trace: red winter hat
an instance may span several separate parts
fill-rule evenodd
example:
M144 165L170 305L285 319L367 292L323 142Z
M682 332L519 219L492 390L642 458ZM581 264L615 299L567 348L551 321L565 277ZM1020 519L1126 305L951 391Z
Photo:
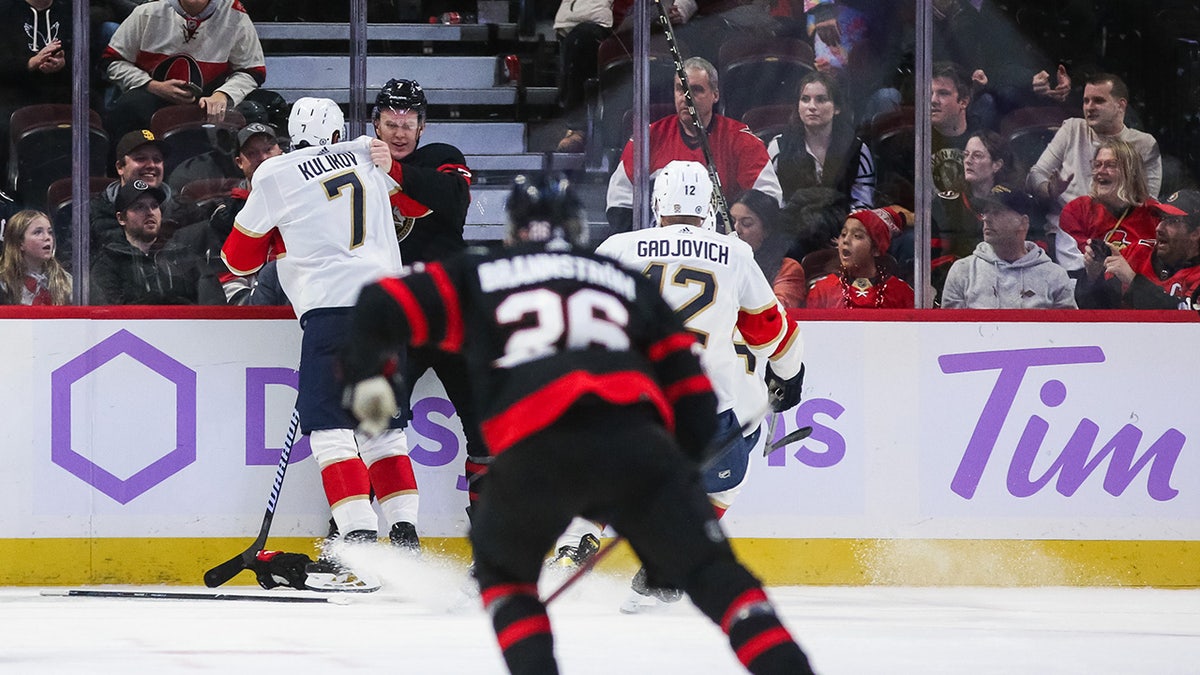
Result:
M902 231L904 223L904 218L901 212L895 207L885 207L887 208L865 209L851 212L848 217L858 220L865 226L876 247L876 251L880 255L886 254L889 250L891 239Z

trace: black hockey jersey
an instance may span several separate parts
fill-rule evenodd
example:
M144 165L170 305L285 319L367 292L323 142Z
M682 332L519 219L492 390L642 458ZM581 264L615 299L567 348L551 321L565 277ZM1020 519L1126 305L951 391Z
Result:
M481 431L492 455L553 423L577 404L652 405L687 453L699 458L714 433L716 400L697 355L694 339L648 280L627 271L611 260L578 250L557 250L531 244L495 255L471 251L442 262L419 265L408 276L386 279L364 288L355 311L346 370L353 382L374 375L399 343L464 354L482 420Z
M469 191L472 175L461 152L453 146L445 143L433 143L419 147L401 161L393 163L390 174L401 187L391 198L392 209L403 262L408 264L438 260L463 250L466 246L464 239L464 227L470 199Z

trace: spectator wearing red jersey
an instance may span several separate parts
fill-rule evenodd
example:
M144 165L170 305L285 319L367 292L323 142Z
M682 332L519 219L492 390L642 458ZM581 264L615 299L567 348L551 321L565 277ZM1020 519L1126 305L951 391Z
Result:
M808 308L913 308L915 298L913 289L901 279L892 275L880 258L886 254L893 236L901 232L904 226L904 215L895 207L853 211L845 221L837 243L841 266L839 271L819 279L809 291L807 302Z

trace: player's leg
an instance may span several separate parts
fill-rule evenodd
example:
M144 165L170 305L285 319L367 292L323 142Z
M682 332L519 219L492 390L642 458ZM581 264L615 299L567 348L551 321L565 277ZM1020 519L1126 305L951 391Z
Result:
M702 474L703 486L719 518L728 510L742 490L749 475L750 467L750 458L756 451L761 453L765 437L761 424L748 435L739 437L717 456L708 462ZM732 410L726 410L719 415L719 424L716 437L722 437L741 426Z
M405 433L398 429L390 429L373 438L360 440L359 453L367 468L371 484L385 519L389 525L389 538L394 545L411 550L419 550L420 544L416 529L418 515L419 497Z
M571 517L569 490L554 478L559 460L555 455L557 443L547 443L535 437L514 445L496 458L490 469L487 490L480 495L470 536L475 558L475 576L478 581L483 603L490 615L509 672L521 675L543 675L558 673L553 653L553 637L546 609L539 597L537 583L545 552Z
M614 516L613 526L627 538L644 565L649 585L679 588L686 592L696 606L725 632L736 655L750 672L758 674L803 674L812 672L804 654L778 618L759 581L737 561L701 486L699 475L687 465L664 430L660 427L644 433L647 443L641 448L647 455L664 458L656 464L642 463L635 470L659 481L657 488L644 495L633 495Z

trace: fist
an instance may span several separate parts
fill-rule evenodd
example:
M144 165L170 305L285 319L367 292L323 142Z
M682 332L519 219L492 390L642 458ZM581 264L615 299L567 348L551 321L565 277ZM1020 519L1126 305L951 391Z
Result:
M353 385L350 395L350 411L360 422L359 430L369 437L374 437L386 430L392 419L399 411L394 390L391 383L380 374Z

